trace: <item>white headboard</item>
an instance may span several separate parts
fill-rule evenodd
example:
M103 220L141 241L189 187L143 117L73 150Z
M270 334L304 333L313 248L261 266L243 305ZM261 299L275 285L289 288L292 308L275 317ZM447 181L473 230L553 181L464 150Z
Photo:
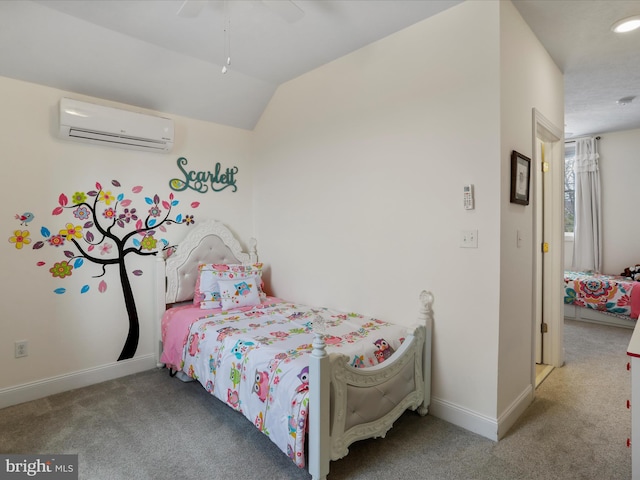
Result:
M239 242L225 225L215 220L207 220L197 224L192 228L184 239L177 246L175 252L166 259L161 257L157 258L155 311L156 325L154 334L156 347L155 351L157 366L161 368L160 357L162 351L161 332L161 321L167 305L192 299L198 274L198 264L203 263L236 263L249 264L257 262L256 243L255 239L250 239L248 243L249 252L243 252Z
M192 299L198 274L198 265L202 263L213 263L220 264L237 263L248 264L257 262L256 245L255 239L251 239L249 243L249 252L244 252L239 242L225 225L215 220L208 220L197 224L178 245L174 253L164 261L164 274L166 282L165 304L175 303Z

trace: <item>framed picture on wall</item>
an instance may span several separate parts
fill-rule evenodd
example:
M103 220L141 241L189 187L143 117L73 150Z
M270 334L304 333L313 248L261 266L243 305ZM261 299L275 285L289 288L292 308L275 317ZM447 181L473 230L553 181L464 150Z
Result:
M513 150L511 156L511 187L510 202L523 205L529 205L530 187L531 160L525 156Z

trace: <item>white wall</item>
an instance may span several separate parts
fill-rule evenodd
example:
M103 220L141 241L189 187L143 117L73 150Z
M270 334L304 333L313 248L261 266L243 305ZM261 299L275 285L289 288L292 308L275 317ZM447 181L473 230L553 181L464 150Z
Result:
M535 108L561 131L563 124L563 78L561 73L513 5L509 2L500 2L501 31L501 133L501 226L500 249L501 254L500 285L500 339L498 395L497 412L499 417L512 408L515 400L531 391L532 347L531 337L534 305L533 289L534 249L534 223L536 203L534 182L536 165L532 164L530 191L530 204L526 206L510 203L511 152L515 150L533 160L532 121L532 109ZM552 162L553 169L548 174L560 178L563 171L562 162ZM562 218L557 214L555 224L558 235L562 229ZM517 245L517 231L522 239L521 246ZM545 215L552 214L551 209Z
M570 236L565 236L564 247L564 270L572 270L572 266L573 250L574 244L573 235L568 235Z
M435 294L435 325L433 371L433 398L480 416L495 418L498 327L500 159L499 140L499 28L496 2L467 2L370 45L281 86L257 126L255 142L261 156L255 167L255 230L260 242L262 259L272 265L271 287L276 295L300 301L359 311L400 323L411 324L416 318L419 292L426 288ZM462 206L462 187L469 182L475 184L476 210L466 212ZM479 249L459 248L460 230L477 229Z
M532 107L538 106L562 126L562 76L510 2L466 2L280 86L256 129L255 145L261 155L255 169L255 231L261 243L261 258L274 266L269 284L277 296L361 311L407 325L415 319L418 291L429 288L435 294L435 319L432 413L491 438L497 438L499 419L531 384L532 209L514 209L509 203L509 154L513 148L530 155L532 146ZM468 212L462 208L462 185L469 183L475 185L476 209ZM468 229L478 230L478 249L459 248L460 231ZM520 227L528 240L517 252L506 239Z
M626 267L640 263L640 224L637 220L637 194L640 177L640 129L601 134L599 143L602 207L603 239L603 273L620 274Z
M199 171L213 169L216 162L239 168L237 179L238 191L200 194L190 190L173 193L180 203L174 211L194 214L196 221L213 217L225 222L243 239L251 237L252 173L250 157L250 132L174 116L177 141L171 154L160 154L116 149L70 142L55 137L59 98L66 96L113 106L118 105L46 87L0 77L0 128L2 139L4 183L0 208L5 237L1 251L3 267L0 271L0 296L3 312L0 321L0 361L4 366L0 375L0 407L4 393L14 394L22 385L36 383L44 395L48 391L38 382L54 378L72 378L80 372L122 370L122 362L115 366L129 329L117 267L110 267L103 278L108 284L107 292L100 294L97 290L98 279L90 278L101 272L99 267L88 262L66 279L54 279L48 271L54 262L66 259L63 254L50 245L36 251L30 247L38 240L43 240L39 230L43 225L55 233L74 218L69 210L59 216L51 216L61 192L70 197L77 191L89 191L98 181L108 190L121 192L135 201L131 206L146 215L148 207L143 196L157 193L164 199L171 193L168 184L171 178L183 178L176 164L177 157L184 156L189 160L188 167ZM141 330L140 341L132 369L148 368L153 364L153 260L149 257L142 259L129 255L126 260L130 271L139 267L145 272L140 277L130 276L140 316ZM19 250L8 240L16 229L29 230L33 243ZM190 227L183 225L168 226L163 238L177 244ZM29 356L14 359L14 342L18 340L29 340ZM26 211L34 213L36 218L24 227L13 217ZM57 296L52 290L61 286L67 288L67 293ZM138 184L145 189L137 196L130 190ZM80 289L86 283L92 288L88 293L80 294ZM111 186L114 179L122 184L121 190ZM194 200L202 204L196 209L189 207ZM46 266L36 267L37 261L44 261Z

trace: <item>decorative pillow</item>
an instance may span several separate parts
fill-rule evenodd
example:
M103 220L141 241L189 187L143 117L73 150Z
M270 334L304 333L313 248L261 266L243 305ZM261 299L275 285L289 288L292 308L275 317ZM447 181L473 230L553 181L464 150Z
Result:
M202 264L198 266L198 278L197 276L194 292L193 304L199 304L202 300L203 302L203 295L200 286L201 281L202 267L205 267L205 264Z
M198 289L203 300L213 292L219 292L217 271L207 269L205 264L203 267L200 271L197 282L198 284Z
M195 305L199 304L201 308L220 308L218 280L254 277L255 276L260 300L266 299L266 295L262 290L262 263L249 264L251 265L233 264L199 264L199 274L196 282L193 301Z
M216 279L214 290L213 288L211 291L206 291L202 292L202 301L200 302L201 308L220 308L220 293L218 283ZM207 304L203 307L203 303Z
M219 279L218 283L220 290L220 301L223 310L226 310L241 307L259 305L261 302L257 285L257 277L237 277L233 279Z

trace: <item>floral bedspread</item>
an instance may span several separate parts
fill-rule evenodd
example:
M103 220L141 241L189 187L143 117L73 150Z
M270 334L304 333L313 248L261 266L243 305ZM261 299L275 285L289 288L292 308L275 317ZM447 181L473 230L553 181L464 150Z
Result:
M631 295L635 282L627 277L580 272L564 271L565 292L564 303L622 315L631 315Z
M305 466L304 447L308 413L309 364L308 356L312 349L312 323L319 316L324 319L327 348L328 353L339 352L348 356L351 365L358 367L372 366L385 361L401 344L407 334L407 328L353 313L345 314L325 308L314 308L286 303L282 303L243 312L228 312L199 319L191 324L184 351L181 369L188 375L197 380L211 393L234 409L241 412L251 421L300 467Z

